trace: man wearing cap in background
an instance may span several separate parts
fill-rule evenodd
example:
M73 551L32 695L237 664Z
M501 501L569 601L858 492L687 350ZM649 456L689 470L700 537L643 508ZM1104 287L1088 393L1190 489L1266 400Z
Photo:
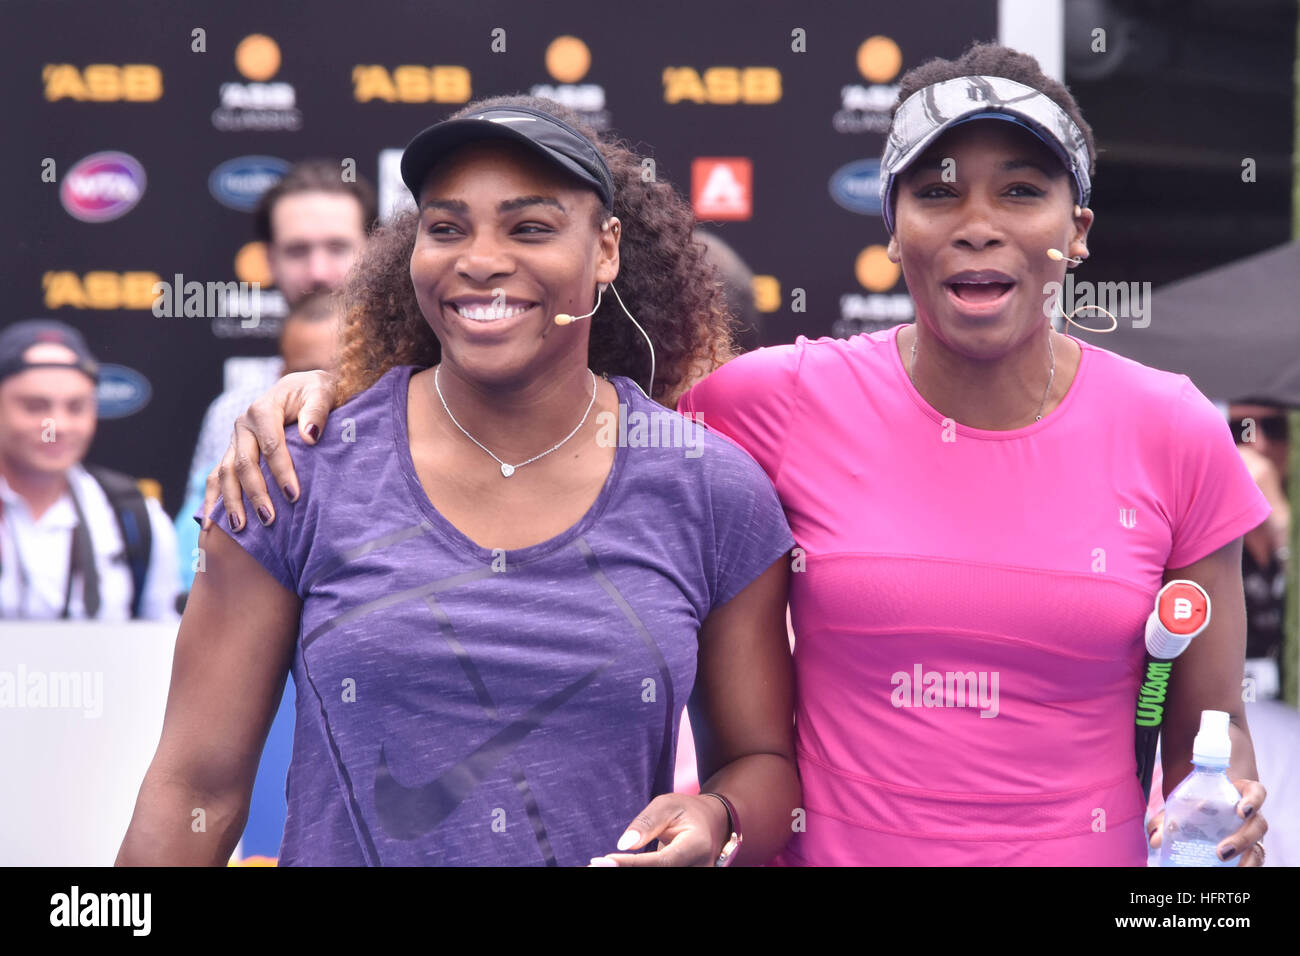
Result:
M0 614L8 619L178 620L176 575L177 553L174 531L159 502L140 493L133 478L109 470L80 464L93 439L96 424L98 367L77 330L56 321L34 320L17 323L0 332Z

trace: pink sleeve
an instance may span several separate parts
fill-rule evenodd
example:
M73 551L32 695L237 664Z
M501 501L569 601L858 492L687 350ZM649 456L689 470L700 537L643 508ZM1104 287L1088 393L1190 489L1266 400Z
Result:
M1271 507L1251 477L1236 448L1229 426L1220 411L1186 378L1175 405L1174 425L1169 452L1175 463L1173 529L1172 547L1167 564L1168 569L1186 567L1258 526L1271 512Z
M801 336L795 344L763 348L741 355L715 371L683 394L678 403L678 411L699 420L705 427L732 440L758 462L775 485L786 447L796 395L799 369L805 349Z

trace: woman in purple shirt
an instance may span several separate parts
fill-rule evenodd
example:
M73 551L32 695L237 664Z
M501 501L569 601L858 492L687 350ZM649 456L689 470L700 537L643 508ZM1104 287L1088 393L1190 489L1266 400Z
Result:
M679 390L697 357L730 344L721 295L690 236L692 213L667 184L641 181L641 159L614 142L594 145L546 101L514 96L478 102L414 138L403 155L402 175L420 208L377 232L351 281L337 408L313 444L289 437L299 480L237 538L241 521L220 502L202 534L203 561L181 625L163 734L117 860L121 864L226 863L242 829L261 748L290 666L299 690L281 863L315 865L694 865L767 862L788 839L800 796L792 745L792 673L784 619L791 534L768 478L743 451L642 395L638 378L659 398ZM671 794L678 718L689 697L703 794ZM656 351L603 295L620 275L616 300L641 317ZM204 832L192 828L194 807L205 809Z

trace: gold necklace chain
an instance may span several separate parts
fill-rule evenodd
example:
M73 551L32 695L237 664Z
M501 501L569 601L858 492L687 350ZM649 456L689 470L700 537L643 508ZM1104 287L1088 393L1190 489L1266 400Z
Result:
M1046 402L1051 390L1054 379L1055 368L1054 351L1050 329L1048 336L1051 365L1049 373L1049 381L1035 418L1035 422L1041 421ZM909 378L915 389L914 369L916 354L916 342L917 334L914 327L914 333L911 351L911 360L909 366Z

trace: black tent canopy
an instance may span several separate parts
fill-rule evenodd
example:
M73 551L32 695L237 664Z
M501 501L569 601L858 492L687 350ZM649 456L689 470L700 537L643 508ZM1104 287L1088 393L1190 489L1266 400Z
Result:
M1134 327L1134 320L1119 316L1119 326L1112 334L1087 337L1094 344L1152 367L1187 374L1209 399L1230 402L1248 399L1300 409L1300 242L1292 242L1159 288L1150 301L1146 327ZM1085 325L1098 325L1097 312L1084 308L1074 318Z

